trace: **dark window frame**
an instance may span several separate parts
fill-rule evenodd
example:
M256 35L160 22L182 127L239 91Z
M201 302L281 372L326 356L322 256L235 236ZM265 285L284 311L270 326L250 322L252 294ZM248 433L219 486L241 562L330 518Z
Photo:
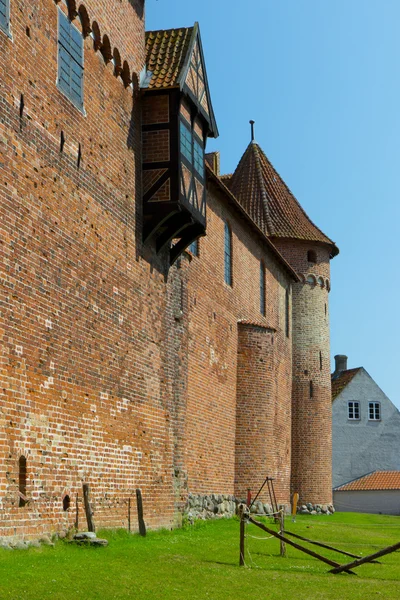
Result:
M380 402L369 402L368 411L368 420L371 421L380 421L381 419L381 407Z
M348 419L354 421L352 420L357 420L359 421L361 417L360 414L361 414L360 407L360 402L356 401L348 401Z
M57 77L57 86L63 95L68 98L73 105L84 114L84 40L82 32L78 29L66 14L58 6L58 26L57 49L58 68Z
M18 462L18 489L20 494L19 499L19 507L21 508L25 506L27 502L26 498L27 484L27 460L25 456L21 455Z
M229 223L225 220L224 227L224 279L225 283L231 287L233 287L233 263L232 240L232 231Z

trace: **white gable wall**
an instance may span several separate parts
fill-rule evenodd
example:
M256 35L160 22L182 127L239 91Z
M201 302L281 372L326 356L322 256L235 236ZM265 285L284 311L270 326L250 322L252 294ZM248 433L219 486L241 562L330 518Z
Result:
M333 449L332 468L333 488L376 470L400 470L400 414L398 410L364 369L360 369L351 381L335 399L332 406L332 443ZM360 403L360 420L348 420L348 401L356 401ZM381 421L369 421L369 402L380 402Z

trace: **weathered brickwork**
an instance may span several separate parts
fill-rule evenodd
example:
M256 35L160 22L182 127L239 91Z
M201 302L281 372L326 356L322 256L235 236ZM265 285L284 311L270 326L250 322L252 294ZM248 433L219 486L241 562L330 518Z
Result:
M210 512L201 499L214 497L219 513L233 511L233 496L243 496L248 486L255 492L267 475L274 477L278 503L290 504L290 491L301 491L301 501L330 502L330 415L325 397L330 396L328 298L329 262L327 246L284 240L278 243L286 262L219 179L207 170L207 235L200 238L198 257L186 250L171 268L169 247L156 248L160 237L143 242L144 225L151 222L151 207L144 223L143 198L147 193L154 204L165 204L180 190L202 199L203 185L185 166L179 186L179 137L165 127L174 116L199 114L178 93L139 92L139 76L145 64L144 3L140 0L97 1L11 0L11 38L0 32L0 466L0 536L34 537L75 526L77 497L79 527L84 527L82 483L90 483L96 526L127 526L128 500L141 488L146 522L150 527L178 525L189 499L201 511ZM57 33L60 8L84 34L84 103L81 111L57 88ZM224 282L225 223L230 227L232 243L232 286ZM265 265L265 316L260 311L260 261ZM22 496L20 457L26 457L26 492ZM192 125L202 140L204 122L197 116ZM318 252L316 265L305 262L309 248ZM177 173L169 178L165 160L171 160ZM152 170L141 169L145 162L158 162ZM313 379L312 399L306 396Z

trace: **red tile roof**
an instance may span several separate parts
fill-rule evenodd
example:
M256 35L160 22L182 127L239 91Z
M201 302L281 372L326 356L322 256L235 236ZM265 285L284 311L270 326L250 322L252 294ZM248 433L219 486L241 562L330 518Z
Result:
M332 256L338 255L338 249L333 241L324 234L309 218L280 176L269 161L259 145L252 141L247 148L230 180L225 181L232 192L240 202L246 211L268 237L291 238L327 243L330 247Z
M358 367L360 368L355 368L344 371L341 372L338 376L332 375L332 379L331 383L332 387L332 401L337 397L350 382L354 377L361 369L363 367Z
M152 31L146 32L146 67L151 77L146 86L149 89L154 89L178 86L181 73L186 61L193 34L193 27L166 30Z
M400 471L376 471L337 487L333 491L340 491L377 490L400 490Z

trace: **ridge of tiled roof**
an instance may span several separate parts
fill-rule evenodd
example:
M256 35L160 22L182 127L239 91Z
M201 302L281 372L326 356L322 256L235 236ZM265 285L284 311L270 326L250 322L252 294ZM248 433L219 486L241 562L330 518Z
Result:
M400 471L375 471L334 488L334 491L345 491L376 490L400 490Z
M290 190L256 142L251 141L243 155L235 171L227 184L232 192L238 199L246 211L257 224L269 237L290 238L326 243L331 247L331 255L335 256L339 252L334 242L329 238L313 223Z
M194 27L164 30L150 31L146 32L146 49L147 89L157 89L162 88L175 87L179 85L179 81L182 70L186 63L188 52L191 44Z
M357 368L350 369L343 371L341 371L338 375L332 374L331 380L332 392L332 401L337 397L350 382L354 377L363 367L359 367Z

